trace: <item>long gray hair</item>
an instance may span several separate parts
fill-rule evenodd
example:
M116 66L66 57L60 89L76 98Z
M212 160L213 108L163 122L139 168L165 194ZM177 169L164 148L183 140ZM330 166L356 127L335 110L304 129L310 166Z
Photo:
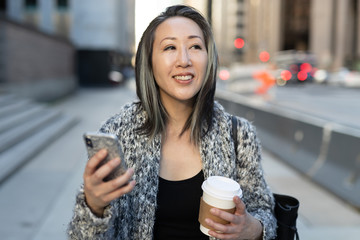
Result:
M151 22L143 34L136 54L135 70L137 95L141 104L148 116L144 125L138 131L152 138L157 134L162 132L165 128L168 117L168 114L161 101L158 86L155 81L152 66L152 55L155 32L158 26L166 20L172 17L179 16L188 18L194 21L199 26L202 31L204 36L206 49L208 54L208 63L204 81L200 90L195 97L193 109L182 130L180 137L186 130L190 129L190 138L195 144L199 144L202 136L202 127L204 123L208 132L212 126L212 120L214 113L213 107L214 103L214 97L216 86L216 76L218 61L218 57L212 31L210 26L206 20L198 11L191 7L183 5L175 5L168 8Z

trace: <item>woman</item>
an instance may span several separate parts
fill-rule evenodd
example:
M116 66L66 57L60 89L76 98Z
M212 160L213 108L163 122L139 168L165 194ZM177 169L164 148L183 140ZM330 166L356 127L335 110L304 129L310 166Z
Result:
M218 231L208 231L212 238L225 239L269 239L275 236L276 222L272 212L274 202L272 195L265 182L260 162L261 158L260 147L253 128L246 120L238 117L238 155L236 156L231 134L231 117L214 99L216 82L217 54L211 29L204 17L191 7L177 5L169 8L153 20L145 31L140 42L136 56L136 79L137 95L140 101L124 106L120 113L111 118L101 127L100 131L112 133L119 136L124 153L124 159L129 167L128 171L122 176L108 182L102 180L120 163L121 159L114 159L98 169L96 167L106 155L106 151L101 151L88 161L84 174L84 184L78 195L73 217L68 232L71 239L209 239L199 229L198 214L201 194L201 183L210 176L217 175L226 176L239 182L243 191L242 199L235 197L236 210L233 215L214 208L211 213L226 220L231 224L223 225L207 219L207 223Z

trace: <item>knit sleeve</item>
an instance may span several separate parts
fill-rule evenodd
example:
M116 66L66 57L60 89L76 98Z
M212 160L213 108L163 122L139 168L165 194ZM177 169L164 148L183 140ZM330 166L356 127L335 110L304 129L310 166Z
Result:
M105 207L104 216L100 218L93 214L90 209L87 205L85 199L84 191L82 186L79 191L76 197L76 202L73 213L73 217L68 227L68 238L73 240L88 239L104 239L105 234L108 229L109 223L112 216L111 212L111 208L109 205L106 209Z
M240 184L243 191L243 195L242 199L246 206L248 212L263 224L263 240L273 239L276 235L277 222L273 212L274 206L274 199L272 193L265 180L261 163L261 150L260 143L256 135L255 129L246 119L238 118L238 134L237 136L238 140L237 153L238 151L237 162L237 167L238 175L240 178Z

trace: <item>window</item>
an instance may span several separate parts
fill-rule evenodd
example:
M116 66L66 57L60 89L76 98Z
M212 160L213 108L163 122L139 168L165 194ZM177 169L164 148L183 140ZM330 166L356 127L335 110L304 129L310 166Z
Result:
M28 10L35 10L37 7L37 0L25 0L25 9Z
M57 0L57 8L60 10L67 10L68 8L68 0Z
M6 2L8 1L4 0L0 0L0 13L5 13L6 11Z

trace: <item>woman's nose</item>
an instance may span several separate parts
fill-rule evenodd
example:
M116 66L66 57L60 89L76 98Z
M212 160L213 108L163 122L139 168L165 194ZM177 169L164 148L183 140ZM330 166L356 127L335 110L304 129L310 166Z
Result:
M180 67L186 67L191 66L191 59L189 54L187 50L185 49L181 49L183 50L180 50L178 54L177 65Z

